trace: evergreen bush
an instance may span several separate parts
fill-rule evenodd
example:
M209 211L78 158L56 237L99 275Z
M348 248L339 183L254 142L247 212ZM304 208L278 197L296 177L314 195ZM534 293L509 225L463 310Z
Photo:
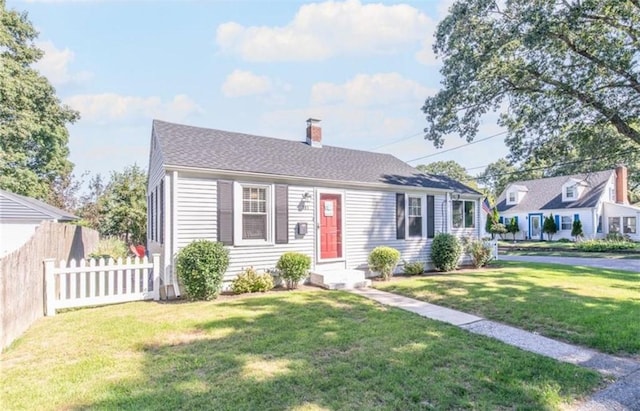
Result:
M543 227L543 233L547 234L548 241L552 241L553 239L554 234L557 233L558 229L553 214L551 213L550 215L544 218Z
M177 273L179 278L185 289L187 297L192 300L209 300L217 298L221 289L223 276L227 269L229 263L228 250L224 248L222 243L205 240L199 240L191 243L178 252L176 260Z
M571 234L575 239L576 241L580 238L584 236L583 230L582 223L580 220L576 220L573 222Z
M403 266L403 273L407 275L418 275L423 274L425 270L425 266L424 262L418 261L414 262L410 262L404 261Z
M280 258L277 263L276 268L279 272L281 277L285 280L287 288L292 289L297 288L299 282L308 275L308 271L311 265L311 258L304 254L296 252L285 252Z
M401 255L399 251L391 247L385 246L379 246L372 250L368 257L369 268L375 272L379 272L385 281L391 278L394 270L400 260Z
M434 238L431 247L431 259L436 269L440 271L452 271L456 269L462 252L462 245L457 237L448 233L438 233Z
M236 294L260 292L265 292L272 289L274 287L273 278L269 273L259 274L253 267L249 267L237 276L232 282L231 287L232 291Z

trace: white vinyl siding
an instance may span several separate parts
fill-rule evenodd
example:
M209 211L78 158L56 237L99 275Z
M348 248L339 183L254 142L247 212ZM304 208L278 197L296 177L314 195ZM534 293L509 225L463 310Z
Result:
M181 248L193 241L204 239L213 241L217 241L216 221L217 213L216 181L204 178L190 178L179 175L178 182L177 215L177 246Z

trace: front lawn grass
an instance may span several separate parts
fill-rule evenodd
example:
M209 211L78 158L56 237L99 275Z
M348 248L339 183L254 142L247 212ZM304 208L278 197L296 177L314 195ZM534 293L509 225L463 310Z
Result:
M484 270L456 272L376 284L377 288L471 313L555 338L593 348L603 352L639 357L640 351L640 273L561 265L499 261L496 267Z
M339 410L510 409L558 409L589 394L604 382L595 372L528 353L490 339L396 309L387 308L355 295L343 292L299 291L213 302L161 304L155 303L134 303L68 312L39 321L13 346L1 356L0 396L5 410L21 409L188 410Z

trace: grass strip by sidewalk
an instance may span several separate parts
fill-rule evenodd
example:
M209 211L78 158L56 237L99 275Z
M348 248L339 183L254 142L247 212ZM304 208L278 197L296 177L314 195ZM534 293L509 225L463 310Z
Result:
M493 340L399 310L385 307L355 295L342 292L310 291L272 293L261 296L213 302L168 304L134 303L68 312L39 321L1 357L3 371L0 377L0 392L4 409L119 409L138 410L142 409L293 410L365 409L369 410L470 409L558 409L593 392L603 381L595 372L521 351Z
M614 354L640 356L640 273L561 265L499 261L495 267L482 270L470 270L375 284L377 288L467 312L548 336Z

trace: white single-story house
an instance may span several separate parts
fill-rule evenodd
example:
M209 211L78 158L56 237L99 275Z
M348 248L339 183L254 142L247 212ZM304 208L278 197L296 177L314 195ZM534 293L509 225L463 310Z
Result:
M161 253L168 285L174 280L173 263L176 253L194 240L205 239L224 243L230 252L230 263L224 279L227 286L242 270L251 266L259 270L273 269L280 256L287 251L301 252L312 258L312 272L367 271L367 257L376 246L385 245L398 249L406 261L429 261L432 238L439 231L480 238L480 193L449 178L424 174L391 155L323 145L319 120L308 119L305 141L293 141L176 124L155 120L152 127L149 164L148 193L148 251Z
M77 220L77 217L61 209L54 207L39 200L24 196L0 189L0 257L15 251L28 241L42 221L66 222Z
M636 241L640 240L640 233L638 225L640 218L640 208L628 204L628 195L627 167L620 166L612 170L515 182L509 184L497 200L497 208L502 222L506 224L515 218L521 231L516 235L516 239L531 239L536 240L547 239L542 230L543 218L553 214L558 230L553 239L565 238L571 239L572 224L576 219L581 221L585 238L603 238L609 233L618 233L623 234Z

